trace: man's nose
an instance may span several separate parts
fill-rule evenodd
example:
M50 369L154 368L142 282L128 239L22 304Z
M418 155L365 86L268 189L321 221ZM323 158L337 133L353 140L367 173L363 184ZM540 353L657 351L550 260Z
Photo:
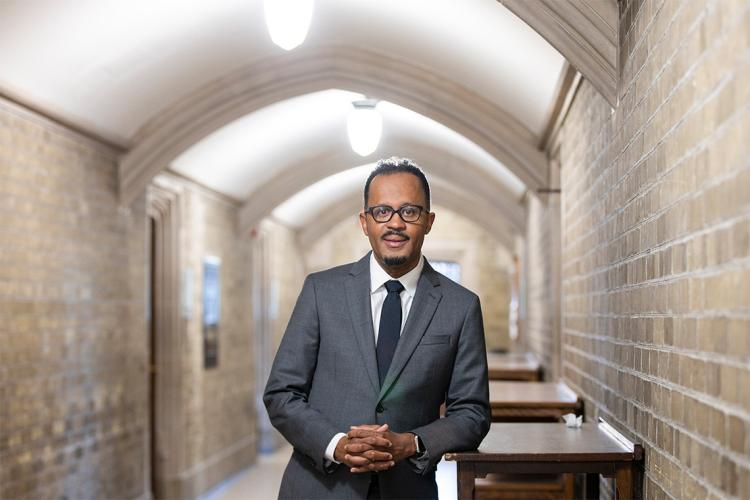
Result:
M405 228L406 224L403 220L398 212L395 212L392 217L390 221L387 223L387 227L395 229L400 228Z

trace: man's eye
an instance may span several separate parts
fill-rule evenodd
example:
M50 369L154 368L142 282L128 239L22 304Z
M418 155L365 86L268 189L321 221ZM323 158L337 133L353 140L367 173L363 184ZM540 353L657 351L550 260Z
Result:
M383 216L388 214L389 213L389 209L384 207L378 207L374 209L374 215L377 216Z
M417 212L416 208L408 206L401 208L401 212L404 216L408 217L412 217L415 216Z

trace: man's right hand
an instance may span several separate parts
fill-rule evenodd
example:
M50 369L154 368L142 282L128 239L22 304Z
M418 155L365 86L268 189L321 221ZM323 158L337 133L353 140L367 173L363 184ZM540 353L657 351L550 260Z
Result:
M344 436L338 442L334 452L334 458L339 462L346 464L352 473L375 472L387 470L395 465L392 454L387 451L382 451L390 448L393 444L383 437L375 436L369 437L365 439L358 439L358 443L351 443L348 437ZM387 424L380 426L372 426L375 431L380 432L384 432L388 430Z

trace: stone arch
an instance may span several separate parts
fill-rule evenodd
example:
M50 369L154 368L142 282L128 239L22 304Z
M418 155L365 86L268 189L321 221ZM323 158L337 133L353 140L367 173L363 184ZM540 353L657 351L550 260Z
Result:
M521 232L525 225L525 208L499 180L484 170L449 151L439 150L433 145L417 141L394 138L385 138L379 149L400 156L409 156L425 168L430 176L443 179L485 201L486 205L493 208L496 216L505 220L509 226ZM278 205L306 187L329 176L347 169L363 161L347 149L335 148L321 155L286 167L270 180L253 191L247 199L240 211L240 231L247 232L269 214Z
M458 132L484 149L507 167L532 191L545 184L546 158L536 145L537 137L516 119L492 102L424 68L381 53L354 47L328 45L307 47L297 51L266 59L222 77L182 98L144 126L135 137L133 148L122 157L119 166L120 193L122 204L129 204L148 184L150 180L190 146L226 124L275 102L317 91L335 88L363 93L393 102L422 114Z
M559 52L604 96L613 108L618 104L618 8L615 0L497 0L548 41Z

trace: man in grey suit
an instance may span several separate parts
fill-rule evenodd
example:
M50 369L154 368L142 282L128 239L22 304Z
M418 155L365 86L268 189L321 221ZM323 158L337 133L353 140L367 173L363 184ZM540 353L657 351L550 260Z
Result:
M433 270L420 253L425 233L429 233L436 214L430 212L429 184L421 170L408 159L393 158L379 162L365 183L363 211L358 216L373 250L359 261L307 276L275 359L263 398L272 423L295 448L283 477L279 499L368 498L437 498L435 467L445 452L475 449L488 431L490 419L485 344L479 297ZM446 404L444 418L439 414L442 402Z

